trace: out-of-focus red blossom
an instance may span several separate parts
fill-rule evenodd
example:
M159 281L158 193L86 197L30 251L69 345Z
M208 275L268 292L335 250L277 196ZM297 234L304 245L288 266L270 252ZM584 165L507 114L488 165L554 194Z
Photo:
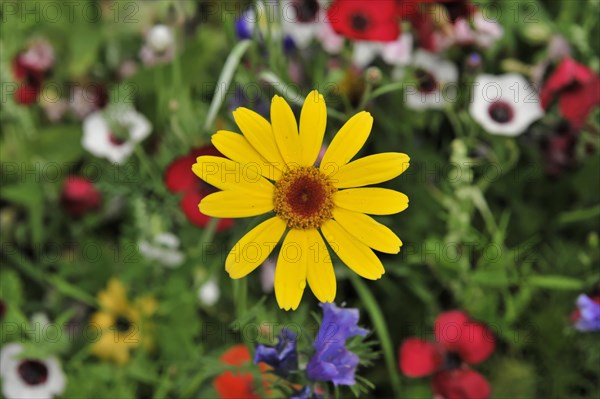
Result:
M558 97L559 109L563 117L568 120L575 129L581 129L591 111L600 104L600 75L595 74L592 70L578 63L569 57L563 59L546 81L541 91L540 95L542 107L546 110L550 105L552 100Z
M449 371L443 371L438 373L433 377L432 384L432 388L435 393L445 399L482 399L490 397L491 391L489 384L481 374L469 369L457 369Z
M435 33L441 31L451 35L452 30L451 25L459 18L464 18L468 20L476 11L475 5L469 0L397 0L397 13L402 18L410 20L419 42L419 46L431 52L437 52L438 48Z
M96 188L93 183L83 177L75 176L70 176L64 183L61 196L62 204L69 213L74 216L80 216L99 207L102 199L101 193Z
M18 87L14 94L15 101L20 104L29 105L36 102L42 88L43 81L47 72L51 69L54 63L54 52L51 45L46 40L36 40L28 49L21 52L15 56L12 62L13 75L18 85Z
M2 320L3 319L6 312L6 306L3 300L0 300L0 320Z
M226 371L222 373L214 379L213 384L215 389L221 399L261 399L254 391L254 381L251 373L247 373ZM245 345L240 344L232 347L221 356L220 361L226 365L237 366L243 366L251 361L250 353Z
M491 393L491 389L485 378L475 371L470 369L469 365L481 363L491 355L495 348L495 340L492 331L483 324L470 320L467 314L461 311L449 311L439 315L435 322L435 342L430 342L415 337L406 339L400 349L400 370L409 377L421 377L433 375L432 388L435 394L447 399L487 399Z
M398 6L394 1L384 0L373 0L369 1L355 0L335 0L330 6L327 11L328 19L334 31L341 35L354 40L360 40L386 42L393 41L397 39L400 33L399 22L397 12Z
M174 193L182 193L183 196L180 202L180 207L190 222L201 227L206 227L210 218L199 211L198 205L204 197L216 191L216 189L196 177L192 171L192 166L196 161L197 157L205 155L217 156L224 157L213 145L208 145L200 148L194 149L188 154L176 159L167 167L164 178L165 184L170 191ZM233 219L220 219L217 225L217 231L222 231L230 228L233 224Z
M13 71L13 75L18 84L18 86L14 94L14 98L17 103L24 105L29 105L35 103L41 90L44 77L44 71L32 68L24 62L22 55L17 55L13 60L12 67Z

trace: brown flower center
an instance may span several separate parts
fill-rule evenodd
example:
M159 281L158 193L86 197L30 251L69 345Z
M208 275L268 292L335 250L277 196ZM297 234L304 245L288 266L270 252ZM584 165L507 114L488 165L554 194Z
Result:
M325 221L331 219L334 206L333 195L337 190L325 175L318 169L314 167L300 167L286 172L276 183L274 199L274 210L287 224L288 228L299 229L311 229L320 227Z

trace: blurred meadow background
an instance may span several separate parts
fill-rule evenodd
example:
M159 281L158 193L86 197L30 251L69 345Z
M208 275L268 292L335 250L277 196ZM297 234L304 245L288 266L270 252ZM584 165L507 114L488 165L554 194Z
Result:
M0 220L0 384L5 398L422 398L469 399L500 398L598 398L600 394L600 155L599 0L239 1L136 0L0 1L1 157ZM399 254L376 253L387 272L376 282L356 276L332 253L337 281L336 305L321 305L308 288L296 311L281 310L272 291L277 251L247 277L233 281L224 268L225 257L233 246L259 219L216 219L199 213L198 202L216 189L192 174L191 167L199 155L219 155L210 138L218 129L239 132L231 112L243 106L269 119L271 99L276 94L288 101L297 119L307 94L316 88L327 102L326 145L351 116L366 109L374 118L373 128L360 156L392 151L410 155L410 166L403 174L381 186L406 193L411 203L403 213L375 217L403 240ZM450 316L458 338L442 337Z

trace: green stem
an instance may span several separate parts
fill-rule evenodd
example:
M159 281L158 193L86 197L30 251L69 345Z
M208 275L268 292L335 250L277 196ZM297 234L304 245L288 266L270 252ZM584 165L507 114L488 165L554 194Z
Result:
M236 305L236 318L239 319L243 317L246 311L247 307L247 297L248 293L247 278L242 278L244 279L233 280L234 298Z
M390 336L384 317L373 295L361 279L356 274L350 273L350 279L370 315L375 331L379 338L383 352L391 383L396 398L401 397L401 386L395 360L394 353Z
M211 128L219 110L224 100L235 71L242 57L249 47L252 42L251 40L242 40L232 50L227 59L219 77L210 107L205 120L204 126L204 130L207 131Z

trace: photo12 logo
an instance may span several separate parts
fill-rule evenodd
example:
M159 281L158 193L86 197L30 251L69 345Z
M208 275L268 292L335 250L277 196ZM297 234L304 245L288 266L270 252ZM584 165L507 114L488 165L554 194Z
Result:
M99 2L85 1L20 1L3 1L0 5L0 18L3 24L13 22L22 23L73 23L77 21L84 21L90 23L98 22L103 20L118 23L139 23L137 16L140 9L138 2L132 1Z

